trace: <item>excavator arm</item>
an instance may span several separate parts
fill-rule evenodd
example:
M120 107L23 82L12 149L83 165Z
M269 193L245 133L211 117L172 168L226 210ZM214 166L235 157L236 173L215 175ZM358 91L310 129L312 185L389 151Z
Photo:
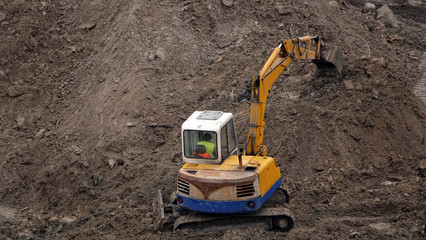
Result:
M315 37L306 36L304 37L291 39L281 40L279 46L275 48L258 75L253 77L250 113L249 129L246 148L246 155L261 155L266 156L267 152L266 147L263 143L264 126L265 126L264 118L266 101L273 84L283 71L291 62L294 59L321 60L320 55L320 37ZM341 72L341 67L337 69ZM338 66L342 66L340 62ZM341 50L339 48L340 54L341 55ZM341 56L339 60L341 62ZM336 66L333 62L332 64Z

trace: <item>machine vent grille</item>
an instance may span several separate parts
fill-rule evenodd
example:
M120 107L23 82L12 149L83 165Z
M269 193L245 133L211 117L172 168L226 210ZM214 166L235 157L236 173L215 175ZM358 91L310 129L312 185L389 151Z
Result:
M254 184L252 182L251 184L241 185L236 186L237 196L238 198L243 197L252 196L255 192Z
M183 193L189 195L190 193L190 187L189 183L180 179L178 179L178 186L177 188L178 192Z

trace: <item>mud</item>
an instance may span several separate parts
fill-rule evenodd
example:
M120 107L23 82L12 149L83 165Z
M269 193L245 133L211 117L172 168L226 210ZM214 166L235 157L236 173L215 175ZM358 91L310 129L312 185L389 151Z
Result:
M426 109L424 99L424 54L426 50L424 13L426 6L422 1L370 1L378 8L387 3L394 14L393 25L387 25L376 18L376 13L363 10L365 0L316 1L244 1L240 0L188 1L121 1L101 0L67 1L50 0L42 1L7 0L0 3L0 239L258 239L262 238L275 239L425 239ZM342 45L344 57L343 73L318 70L314 63L294 60L274 85L267 103L265 139L269 154L275 157L283 171L286 186L292 197L290 207L295 218L295 228L288 233L269 232L258 228L205 233L187 231L152 233L152 214L150 205L158 188L167 195L174 191L177 172L181 165L180 125L194 110L220 110L234 113L240 146L244 146L248 125L249 105L247 100L247 87L279 39L308 35L321 35L326 45Z

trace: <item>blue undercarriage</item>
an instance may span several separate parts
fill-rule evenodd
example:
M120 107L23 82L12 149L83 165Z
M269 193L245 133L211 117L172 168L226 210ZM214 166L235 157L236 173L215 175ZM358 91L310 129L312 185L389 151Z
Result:
M239 201L215 201L205 200L193 199L177 194L177 199L181 198L183 200L181 203L178 201L178 206L185 208L195 211L207 213L216 213L220 214L227 213L237 213L250 212L258 210L270 197L279 187L281 185L282 177L276 181L276 182L266 193L263 197L258 196L258 197L247 200ZM254 202L254 207L252 206Z

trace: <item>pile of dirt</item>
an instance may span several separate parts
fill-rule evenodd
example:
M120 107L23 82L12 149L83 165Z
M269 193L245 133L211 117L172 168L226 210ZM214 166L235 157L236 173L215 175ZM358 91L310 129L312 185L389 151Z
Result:
M210 239L267 238L310 239L374 238L424 239L425 207L426 147L426 104L412 92L426 92L419 82L425 82L425 5L420 1L370 1L376 8L365 7L366 1L357 0L319 1L244 1L240 0L190 1L116 1L108 0L60 1L56 0L36 1L8 0L0 3L0 153L2 157L0 177L0 239L75 238L119 239L124 238L164 239L179 238ZM176 173L182 164L181 156L180 125L195 110L220 110L234 113L239 143L243 146L248 128L249 104L245 97L248 85L279 40L306 35L320 35L326 45L341 45L344 52L343 74L318 70L312 62L294 61L276 82L267 103L265 143L283 171L286 186L292 196L291 208L296 219L295 228L288 233L269 232L261 229L235 230L210 233L179 231L175 233L153 233L150 203L158 188L169 194L175 190ZM377 8L390 6L386 16L378 19Z

